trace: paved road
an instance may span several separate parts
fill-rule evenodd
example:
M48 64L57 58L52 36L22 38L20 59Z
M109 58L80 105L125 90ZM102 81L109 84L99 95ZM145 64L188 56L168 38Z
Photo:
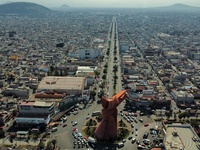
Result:
M58 126L58 131L52 134L52 138L55 139L57 139L58 146L59 146L61 150L63 150L70 149L68 150L74 149L73 147L73 143L75 140L72 135L72 131L74 127L78 129L79 129L80 132L82 132L82 128L85 124L86 122L86 118L88 115L89 112L91 117L91 112L93 112L97 110L101 110L102 106L96 103L93 103L92 106L90 106L88 105L85 109L81 110L78 111L80 112L76 115L70 114L72 115L67 116L68 118L66 122L64 122L68 124L66 125L68 126L64 127L61 125ZM73 122L77 121L79 123L75 126L72 126L72 120ZM85 147L81 149L86 149Z
M108 64L107 79L107 83L109 83L109 88L107 94L108 92L108 97L112 97L114 95L113 82L113 75L114 75L113 71L114 55L113 55L115 44L115 36L116 24L115 26L116 22L116 18L113 18L112 23L112 28L110 42L110 52L108 60Z

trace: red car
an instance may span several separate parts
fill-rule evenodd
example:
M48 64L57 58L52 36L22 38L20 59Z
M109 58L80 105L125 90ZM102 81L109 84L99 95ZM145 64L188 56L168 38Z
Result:
M63 124L63 127L67 126L67 124Z
M84 138L87 142L88 140L88 139L85 135Z
M143 125L145 126L143 127L146 127L150 125L147 123Z

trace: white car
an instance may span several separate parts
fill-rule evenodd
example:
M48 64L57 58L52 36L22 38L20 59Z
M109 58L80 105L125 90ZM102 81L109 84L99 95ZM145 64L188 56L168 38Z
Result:
M71 125L74 126L78 125L77 124L77 122L75 122Z
M137 138L133 138L132 141L132 143L135 143L136 139Z
M139 119L140 122L143 122L143 119Z

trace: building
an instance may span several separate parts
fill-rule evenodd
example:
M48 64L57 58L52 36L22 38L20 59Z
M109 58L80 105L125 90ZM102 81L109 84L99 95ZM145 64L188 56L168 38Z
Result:
M166 127L164 140L165 150L181 150L179 149L186 150L198 150L197 145L200 141L200 139L191 126L192 125L184 124L185 125L179 124L168 124Z
M101 55L101 51L97 49L80 49L78 50L79 58L82 59L95 58Z
M84 77L67 77L51 76L47 76L43 78L39 84L38 87L37 91L39 92L44 91L54 91L58 93L66 93L67 95L74 94L82 94L82 91L86 85L86 78Z
M64 111L68 109L70 109L70 107L72 107L76 105L79 101L78 102L78 97L75 95L71 95L67 96L60 101L59 104L58 108L60 111Z
M53 115L55 110L54 109L55 105L54 102L50 102L32 101L24 101L26 102L22 102L18 105L18 109L19 113L16 117L15 120L17 125L19 126L23 125L27 126L34 125L48 125L50 121L51 116Z
M192 103L194 102L194 98L193 94L189 93L185 91L180 91L172 90L171 94L172 94L173 97L176 102L185 104Z
M3 111L1 112L0 113L0 129L1 127L2 126L3 126L11 119L13 115L12 111Z
M8 96L12 96L16 97L27 98L32 94L33 90L29 88L23 87L19 87L18 85L14 86L11 87L11 84L10 87L9 87L5 88L2 92L3 95Z

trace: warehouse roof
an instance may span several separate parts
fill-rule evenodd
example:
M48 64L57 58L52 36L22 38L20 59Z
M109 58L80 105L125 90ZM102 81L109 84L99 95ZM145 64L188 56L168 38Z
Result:
M58 89L63 90L82 90L85 84L85 77L66 77L50 76L46 76L48 77L44 77L40 83L39 82L38 90L60 90Z

